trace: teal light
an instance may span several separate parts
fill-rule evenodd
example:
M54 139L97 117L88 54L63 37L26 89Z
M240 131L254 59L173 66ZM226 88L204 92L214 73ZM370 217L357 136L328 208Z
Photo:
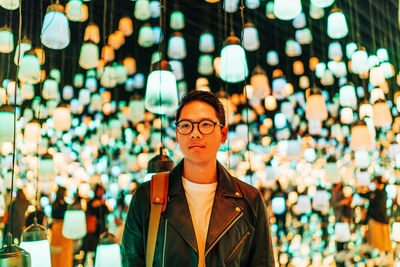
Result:
M64 7L59 4L54 4L47 7L47 12L44 19L41 34L41 42L47 47L53 49L63 49L68 46L70 40L70 36L69 25L68 20L64 13Z
M221 63L220 76L223 81L232 83L236 83L245 80L248 75L248 69L246 57L245 52L243 48L240 44L240 42L238 38L234 36L227 37L226 43L221 52Z

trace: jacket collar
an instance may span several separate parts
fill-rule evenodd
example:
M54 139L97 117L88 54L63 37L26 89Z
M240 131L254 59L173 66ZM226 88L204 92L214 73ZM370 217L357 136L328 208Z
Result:
M233 178L223 166L217 161L217 171L218 183L215 195L206 243L206 251L210 248L229 225L229 224L238 214L243 208L239 206L237 200L243 198L242 193L237 185L233 180ZM176 230L196 252L198 252L196 238L190 212L182 182L182 176L183 160L170 172L169 184L169 188L167 208L163 216L168 219L170 223Z

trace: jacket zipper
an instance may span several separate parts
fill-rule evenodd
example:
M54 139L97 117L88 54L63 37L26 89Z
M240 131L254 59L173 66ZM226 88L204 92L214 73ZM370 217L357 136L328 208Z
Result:
M209 249L207 250L205 254L205 259L207 255L215 245L224 235L243 215L243 213L241 212L233 218L229 224L225 229L219 236L211 245Z
M167 227L168 219L166 219L165 222L164 233L163 248L163 252L162 267L164 267L165 263L165 255L166 243Z
M245 233L245 234L238 243L235 247L234 249L225 261L226 264L230 263L235 256L237 255L237 253L241 247L244 242L245 242L247 238L250 234L249 230L248 232Z

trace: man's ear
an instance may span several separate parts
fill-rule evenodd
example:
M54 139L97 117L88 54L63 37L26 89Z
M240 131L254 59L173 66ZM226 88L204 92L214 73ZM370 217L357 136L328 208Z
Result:
M224 143L226 141L228 133L228 127L226 124L221 130L222 135L221 142L222 143Z
M178 141L178 133L177 129L175 129L176 139L177 143Z

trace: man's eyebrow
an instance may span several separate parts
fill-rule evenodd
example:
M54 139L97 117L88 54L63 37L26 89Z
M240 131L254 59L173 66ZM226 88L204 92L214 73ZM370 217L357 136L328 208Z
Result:
M178 121L186 120L194 122L197 122L203 120L209 120L213 121L215 120L209 117L204 117L202 118L198 119L200 120L195 121L188 118L180 118Z

